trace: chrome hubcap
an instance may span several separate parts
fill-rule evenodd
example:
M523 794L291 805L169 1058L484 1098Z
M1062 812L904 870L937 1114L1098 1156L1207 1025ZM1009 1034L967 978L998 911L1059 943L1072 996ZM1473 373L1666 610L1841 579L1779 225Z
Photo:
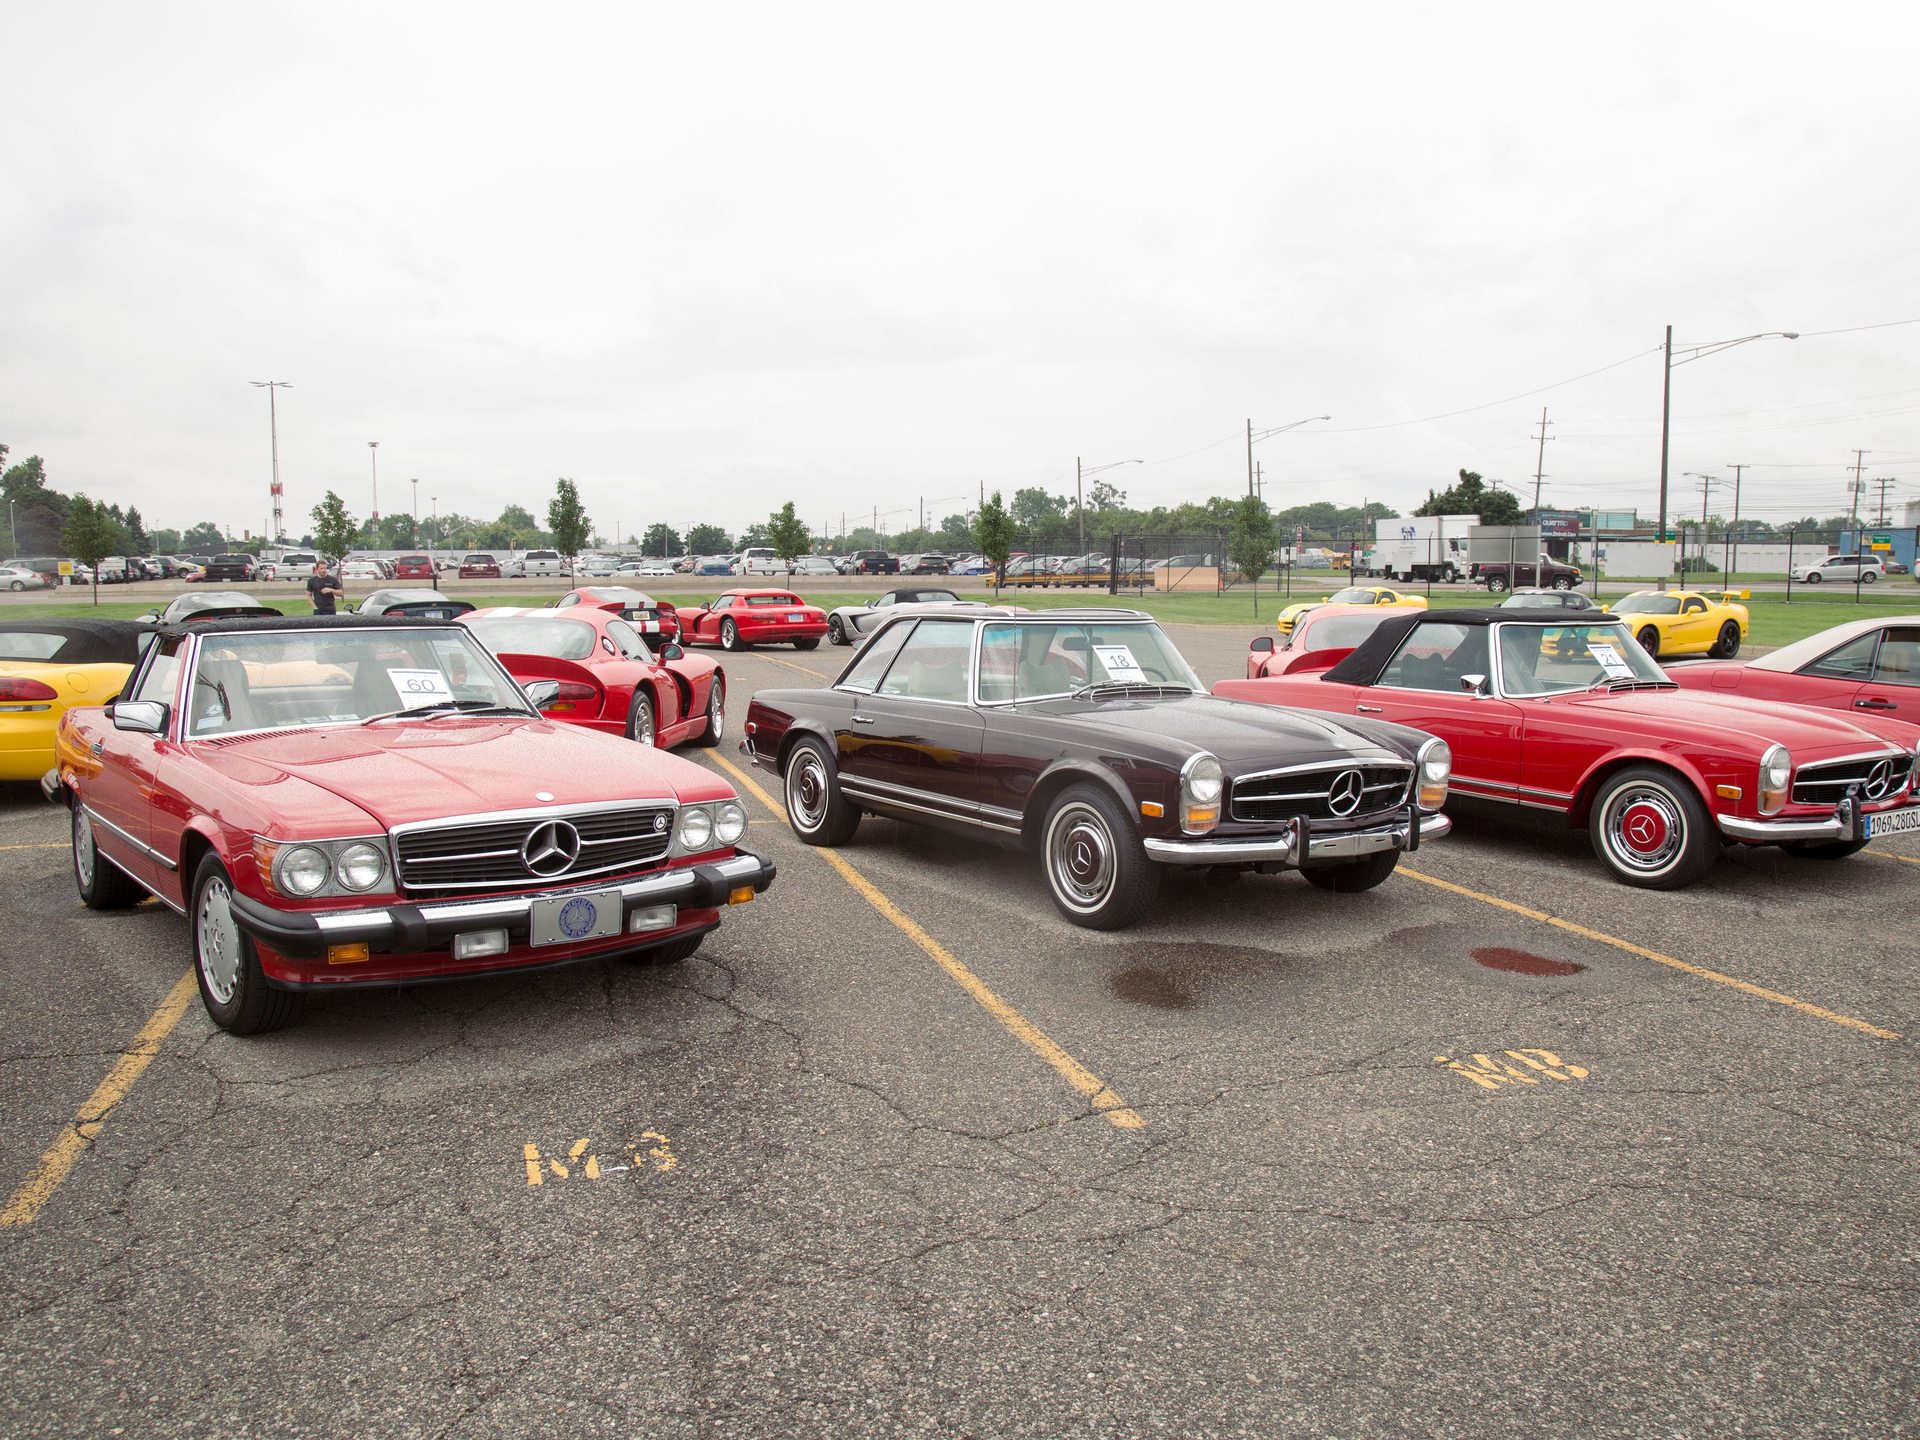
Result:
M1056 893L1070 908L1084 912L1096 909L1109 897L1115 880L1114 845L1104 818L1089 806L1077 803L1066 806L1055 816L1049 830L1047 849L1049 875Z
M1630 785L1617 792L1608 800L1602 822L1602 837L1612 859L1622 867L1642 876L1657 877L1674 867L1687 841L1685 817L1671 794L1653 785Z
M715 741L722 737L724 727L724 685L716 678L711 691L708 710L711 733Z
M636 719L634 729L634 738L643 745L651 746L655 744L655 730L652 707L645 699L636 700Z
M789 770L787 790L789 811L801 829L810 832L818 829L825 816L829 793L827 777L816 751L804 748Z
M95 853L90 821L84 809L80 808L76 800L73 831L74 860L78 879L82 887L91 888L95 873Z
M241 939L232 915L230 890L224 876L211 881L203 890L196 920L200 971L210 994L221 1004L231 1003L237 987Z

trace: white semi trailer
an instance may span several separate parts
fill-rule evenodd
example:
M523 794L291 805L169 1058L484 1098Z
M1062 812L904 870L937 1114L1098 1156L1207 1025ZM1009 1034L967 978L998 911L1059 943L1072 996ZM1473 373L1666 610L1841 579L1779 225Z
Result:
M1450 583L1465 578L1470 568L1469 541L1470 529L1480 523L1477 515L1386 518L1376 522L1376 545L1366 558L1368 572L1404 583L1431 580Z

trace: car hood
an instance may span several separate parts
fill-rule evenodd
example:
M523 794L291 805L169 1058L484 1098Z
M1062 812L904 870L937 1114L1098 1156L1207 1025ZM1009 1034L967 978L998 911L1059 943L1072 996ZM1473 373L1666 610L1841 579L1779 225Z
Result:
M387 828L404 823L485 812L641 799L707 800L732 796L732 788L700 767L659 750L632 745L576 727L549 721L471 718L282 731L191 742L210 764L240 785L271 785L292 778L314 785L362 809Z
M1568 708L1587 717L1597 711L1631 720L1633 730L1641 734L1664 734L1680 740L1702 741L1748 739L1763 749L1774 742L1784 744L1800 759L1807 755L1868 750L1894 743L1910 746L1913 727L1882 719L1859 723L1843 713L1750 698L1722 691L1704 693L1685 689L1623 692L1572 698Z
M1282 764L1340 763L1364 751L1403 760L1407 756L1368 732L1325 713L1225 699L1207 695L1047 701L1019 706L1016 713L1027 716L1048 715L1071 721L1077 734L1105 731L1119 743L1158 739L1183 756L1202 749L1216 757L1231 776Z

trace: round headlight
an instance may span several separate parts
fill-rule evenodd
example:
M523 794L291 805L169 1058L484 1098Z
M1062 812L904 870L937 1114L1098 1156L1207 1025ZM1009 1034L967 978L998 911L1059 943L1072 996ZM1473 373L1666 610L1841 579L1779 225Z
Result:
M1450 747L1443 741L1435 739L1424 746L1420 754L1421 777L1423 782L1429 784L1440 784L1450 780L1451 765Z
M1784 790L1790 781L1792 770L1791 753L1783 746L1776 744L1768 750L1762 760L1762 771L1764 788L1772 790Z
M385 872L385 860L380 848L362 841L346 847L339 855L334 868L335 875L341 886L347 890L359 892L371 889L381 881Z
M707 848L713 831L713 822L711 814L703 808L692 807L683 811L679 825L679 837L682 847L688 850L695 851Z
M730 800L717 807L714 828L714 836L717 842L724 845L732 845L740 839L747 827L747 816L743 806Z
M1184 782L1189 798L1203 806L1219 801L1223 788L1223 772L1217 760L1210 756L1203 755L1189 764L1184 777Z
M279 864L279 885L289 894L305 897L319 892L327 882L331 868L326 853L310 846L295 846L283 852Z

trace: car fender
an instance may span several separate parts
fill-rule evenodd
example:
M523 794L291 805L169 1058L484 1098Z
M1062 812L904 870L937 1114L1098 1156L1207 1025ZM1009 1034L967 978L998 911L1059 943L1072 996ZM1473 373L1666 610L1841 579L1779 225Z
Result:
M1575 788L1573 801L1567 812L1569 827L1582 828L1588 823L1592 803L1599 789L1611 775L1634 764L1647 764L1674 771L1687 780L1709 813L1720 813L1723 807L1717 803L1713 786L1692 758L1669 750L1642 747L1616 750L1600 758L1582 776Z
M1119 801L1138 827L1138 798L1126 781L1111 768L1084 758L1059 759L1042 772L1026 796L1021 825L1023 840L1030 846L1039 843L1039 829L1055 796L1072 784L1085 781L1099 785Z

